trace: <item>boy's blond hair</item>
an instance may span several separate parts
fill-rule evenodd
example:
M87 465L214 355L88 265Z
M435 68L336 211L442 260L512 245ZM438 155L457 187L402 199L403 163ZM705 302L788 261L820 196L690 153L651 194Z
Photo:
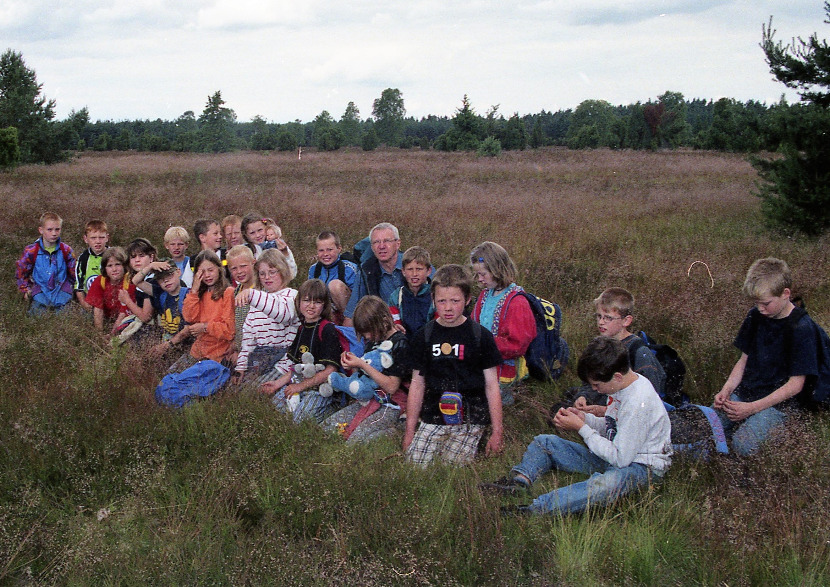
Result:
M758 300L769 295L776 296L781 296L785 289L791 289L792 281L790 269L785 261L772 257L755 260L748 270L742 289L743 294L751 299Z
M169 228L165 233L163 240L164 244L167 244L171 241L177 239L183 241L185 245L189 244L190 239L189 234L185 228L180 226L174 226Z
M233 258L240 257L247 257L251 262L255 262L255 257L253 251L246 245L237 245L229 249L226 253L226 260L229 261Z
M407 264L415 262L425 266L427 268L431 268L431 261L429 252L421 246L414 246L407 249L404 253L402 259L402 267L405 268Z
M103 232L108 234L108 229L107 224L103 221L98 219L94 219L87 222L85 226L84 235L86 235L92 232Z
M339 248L342 247L340 237L336 233L332 231L327 230L318 234L315 240L315 245L319 244L319 242L324 240L333 239L334 241L335 247Z
M276 249L266 249L256 261L254 266L258 287L262 287L258 275L259 270L262 265L266 265L277 270L280 274L282 281L283 287L286 287L292 278L291 271L287 263L285 256Z
M39 227L44 227L46 222L58 222L62 226L63 219L58 215L54 213L50 212L45 212L47 213L42 214L39 220Z
M597 309L602 308L617 311L621 317L625 318L626 316L633 315L635 302L634 297L629 291L623 288L613 287L605 290L592 302Z
M470 264L480 263L491 274L497 285L497 289L502 289L516 282L518 272L515 264L505 249L498 244L490 241L485 241L474 248L470 254Z
M221 230L224 235L225 228L230 225L239 224L241 227L242 219L239 215L229 215L222 218L220 225Z

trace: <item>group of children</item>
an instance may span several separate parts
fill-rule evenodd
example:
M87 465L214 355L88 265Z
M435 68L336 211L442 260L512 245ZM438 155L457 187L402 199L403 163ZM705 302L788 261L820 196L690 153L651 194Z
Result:
M141 346L152 359L178 372L205 358L233 368L232 385L249 387L273 396L274 406L297 421L312 419L353 443L404 428L402 446L409 460L423 466L438 458L454 463L470 463L483 442L486 454L500 453L504 443L503 406L513 404L516 385L528 375L523 356L537 334L534 315L517 281L517 268L503 247L487 241L472 249L468 265L449 264L434 270L428 251L416 245L401 253L397 227L381 222L368 233L373 255L363 261L345 256L337 233L324 230L316 239L317 259L297 290L288 286L297 275L297 264L275 223L257 214L196 221L193 231L201 250L192 259L186 255L190 236L184 227L170 227L163 239L170 258L156 259L156 250L147 239L135 239L125 247L108 246L109 234L104 221L88 221L82 238L88 247L76 261L71 248L60 240L62 221L55 213L41 216L38 241L26 247L16 269L19 291L30 303L30 314L63 309L75 298L104 337ZM622 288L609 288L594 301L599 336L583 351L576 370L585 384L552 417L557 430L578 432L584 445L548 433L536 437L510 476L482 487L509 493L527 491L541 474L552 469L591 474L587 481L562 487L508 513L579 512L663 477L671 461L670 423L661 398L666 375L652 353L629 330L634 317L634 297ZM743 352L714 403L738 454L751 454L784 421L818 375L816 328L807 314L793 310L790 271L783 261L771 258L758 260L748 272L743 291L754 303L734 343ZM369 378L374 392L350 403L350 392L332 393L333 374L344 370ZM482 289L469 314L474 278Z

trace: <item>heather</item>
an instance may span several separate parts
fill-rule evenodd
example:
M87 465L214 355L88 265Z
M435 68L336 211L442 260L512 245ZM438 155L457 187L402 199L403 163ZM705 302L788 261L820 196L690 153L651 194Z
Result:
M749 305L739 292L747 266L758 256L786 258L812 317L827 327L826 239L782 239L764 231L754 187L757 174L743 157L711 152L574 151L555 149L504 152L499 156L393 150L290 153L174 154L89 154L51 167L27 166L0 176L0 194L7 211L0 220L0 251L7 271L0 314L0 581L11 584L264 584L770 584L826 584L828 572L830 429L821 413L796 421L768 452L746 460L678 461L664 484L609 509L570 519L500 519L497 499L479 494L477 483L505 473L535 434L547 430L544 412L576 378L570 371L556 384L529 384L506 415L506 454L459 470L436 467L420 472L402 461L396 439L353 448L309 425L293 427L261 398L228 393L175 412L157 407L151 396L159 374L143 368L129 353L103 347L79 314L27 320L13 288L12 266L24 245L36 236L37 217L48 209L64 216L64 239L80 252L82 224L95 216L108 221L114 244L144 235L158 245L167 226L255 210L277 218L304 274L314 255L314 235L333 227L349 247L382 219L400 226L403 248L417 244L429 249L435 263L464 262L473 245L489 239L505 246L519 266L522 286L563 306L565 336L577 354L595 332L591 301L605 286L625 286L637 295L637 327L676 347L690 368L686 389L696 401L709 404L738 355L730 343ZM568 475L550 475L537 490L568 482Z

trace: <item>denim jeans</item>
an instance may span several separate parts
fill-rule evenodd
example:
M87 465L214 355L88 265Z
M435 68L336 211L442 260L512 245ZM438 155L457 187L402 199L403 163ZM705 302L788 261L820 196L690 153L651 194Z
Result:
M651 474L648 467L637 462L622 468L613 467L582 444L563 439L555 435L538 435L529 445L520 464L513 468L513 473L523 475L533 482L542 474L555 468L561 471L591 475L587 480L563 487L537 497L529 507L535 513L556 513L565 514L581 512L589 506L606 505L622 495L649 484Z
M774 407L770 407L750 416L742 421L734 422L729 419L724 412L717 410L716 411L723 425L727 438L731 440L732 450L740 456L747 456L756 451L769 436L773 429L783 425L788 417L785 412ZM729 398L733 401L743 401L734 393Z

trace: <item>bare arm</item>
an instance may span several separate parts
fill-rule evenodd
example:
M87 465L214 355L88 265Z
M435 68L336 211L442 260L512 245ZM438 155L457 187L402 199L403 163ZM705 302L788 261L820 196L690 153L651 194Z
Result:
M734 366L727 380L720 391L714 398L714 406L719 409L723 408L724 402L726 402L742 380L748 358L747 353L743 353Z
M425 390L425 379L418 370L414 370L412 374L412 378L408 394L406 415L407 413L406 428L402 444L402 450L406 453L414 438L415 432L417 428L422 407Z
M485 392L487 400L491 423L491 434L489 439L485 448L485 454L488 456L502 451L503 447L503 426L502 403L498 380L497 369L495 366L484 371L485 381Z

